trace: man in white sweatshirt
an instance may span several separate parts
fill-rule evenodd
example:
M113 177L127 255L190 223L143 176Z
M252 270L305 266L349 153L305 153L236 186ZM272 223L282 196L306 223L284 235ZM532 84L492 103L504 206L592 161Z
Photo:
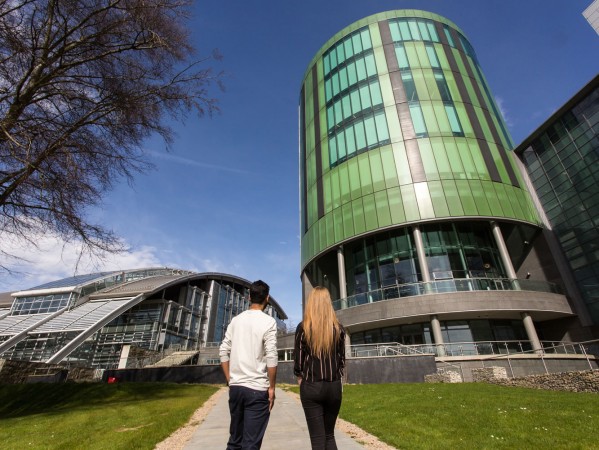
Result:
M269 301L269 286L259 279L250 285L250 308L232 319L228 327L219 351L222 368L229 387L229 406L231 418L230 433L227 450L241 449L246 450L260 449L269 418L275 399L276 374L278 361L276 336L277 328L275 319L263 312Z

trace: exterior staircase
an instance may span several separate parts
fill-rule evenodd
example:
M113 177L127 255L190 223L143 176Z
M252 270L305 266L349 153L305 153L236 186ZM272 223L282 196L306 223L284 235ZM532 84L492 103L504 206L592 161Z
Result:
M196 349L191 351L176 351L170 354L169 355L153 364L144 367L164 367L179 366L189 362L196 355L200 353Z

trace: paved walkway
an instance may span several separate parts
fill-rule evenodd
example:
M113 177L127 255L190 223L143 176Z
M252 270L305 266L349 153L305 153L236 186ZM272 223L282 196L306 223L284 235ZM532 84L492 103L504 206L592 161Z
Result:
M300 403L291 395L277 388L275 405L272 411L262 447L263 450L305 450L311 448L304 414ZM184 448L185 450L208 449L212 450L225 449L229 435L229 426L228 393L224 392L219 398L217 402L205 419L200 425ZM345 433L337 429L335 433L338 448L345 450L356 450L365 448L355 441Z

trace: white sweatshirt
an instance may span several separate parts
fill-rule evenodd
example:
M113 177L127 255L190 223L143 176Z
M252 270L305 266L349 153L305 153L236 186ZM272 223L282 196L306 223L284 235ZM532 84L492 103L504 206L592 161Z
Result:
M224 338L221 344L219 353L221 362L229 361L230 380L229 386L235 385L263 391L268 390L269 386L269 381L267 373L267 367L276 367L278 363L276 332L277 334L277 327L275 319L260 310L247 310L232 319L228 327Z

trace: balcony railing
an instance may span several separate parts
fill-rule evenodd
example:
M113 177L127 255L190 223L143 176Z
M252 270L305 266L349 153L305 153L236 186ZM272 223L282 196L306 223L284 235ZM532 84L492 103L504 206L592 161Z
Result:
M355 344L350 346L350 357L373 357L427 354L437 356L474 356L511 355L531 353L533 349L530 341L520 340L510 341L486 341L431 344L407 345L395 342L371 344ZM599 346L598 341L592 341L580 343L547 341L540 341L545 354L585 355L599 352Z
M335 310L339 310L375 302L422 295L455 292L480 291L529 291L555 293L562 293L556 285L548 282L525 279L491 278L453 278L449 279L426 282L410 283L394 285L353 295L343 299L335 300L333 306Z

